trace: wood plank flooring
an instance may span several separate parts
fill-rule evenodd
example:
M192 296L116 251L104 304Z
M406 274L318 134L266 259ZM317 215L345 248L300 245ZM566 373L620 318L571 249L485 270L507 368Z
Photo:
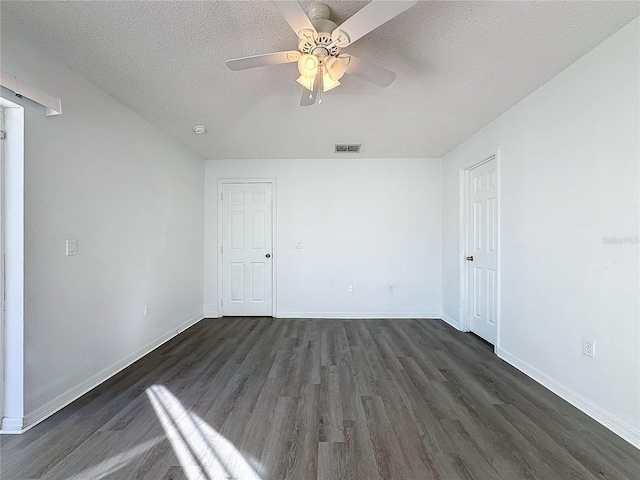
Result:
M459 332L438 320L294 320L249 317L201 321L22 436L0 437L1 479L150 479L154 480L209 479L264 480L271 479L371 480L476 479L504 480L607 479L640 479L640 451L493 355L491 347L473 335Z

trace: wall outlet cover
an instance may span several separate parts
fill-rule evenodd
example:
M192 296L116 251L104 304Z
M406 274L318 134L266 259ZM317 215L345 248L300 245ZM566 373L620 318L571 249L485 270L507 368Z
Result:
M595 358L595 341L591 339L585 339L587 338L583 339L583 354L589 356L593 358Z

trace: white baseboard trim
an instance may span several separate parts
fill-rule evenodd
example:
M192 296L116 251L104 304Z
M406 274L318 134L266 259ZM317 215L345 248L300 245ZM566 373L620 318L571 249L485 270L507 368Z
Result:
M62 394L26 415L24 419L24 423L21 431L5 432L3 423L3 429L1 433L22 433L28 430L113 376L183 331L202 320L204 317L202 312L192 316L177 327L173 328L167 332L141 348L124 358L116 362L75 387Z
M459 320L454 319L446 314L442 313L441 315L441 319L446 323L458 330L461 330L460 324Z
M24 417L4 417L1 422L0 429L0 433L5 434L18 434L22 433L23 429L23 425Z
M205 311L204 316L204 318L221 318L218 312L219 311Z
M496 351L497 356L504 360L577 408L640 450L640 429L636 428L615 416L571 389L561 384L517 357L501 348L497 348Z
M441 315L440 312L435 313L421 312L335 312L277 312L277 318L321 319L414 319L440 319Z

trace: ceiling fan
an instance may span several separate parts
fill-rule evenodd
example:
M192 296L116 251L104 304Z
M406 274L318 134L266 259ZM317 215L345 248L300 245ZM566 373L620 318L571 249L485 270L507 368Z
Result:
M321 103L321 94L340 85L340 80L345 73L359 77L381 87L386 87L394 81L396 74L382 67L374 65L351 55L343 53L344 48L414 5L416 1L395 1L373 0L339 26L330 20L330 8L324 3L314 3L309 6L307 15L296 0L273 1L281 14L299 38L298 50L265 54L229 60L225 63L231 70L241 70L263 66L297 62L300 76L296 81L303 86L303 90L300 105L305 106Z

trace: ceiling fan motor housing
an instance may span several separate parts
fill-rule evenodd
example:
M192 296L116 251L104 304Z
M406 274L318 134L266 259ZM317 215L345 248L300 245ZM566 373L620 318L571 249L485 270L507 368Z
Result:
M307 53L315 55L321 59L327 56L338 56L340 52L340 48L336 45L332 45L332 40L331 33L338 27L335 23L329 20L330 14L330 9L326 4L320 3L312 3L307 10L307 15L318 34L313 36L313 42L311 39L301 40L299 45L299 49L303 54Z

